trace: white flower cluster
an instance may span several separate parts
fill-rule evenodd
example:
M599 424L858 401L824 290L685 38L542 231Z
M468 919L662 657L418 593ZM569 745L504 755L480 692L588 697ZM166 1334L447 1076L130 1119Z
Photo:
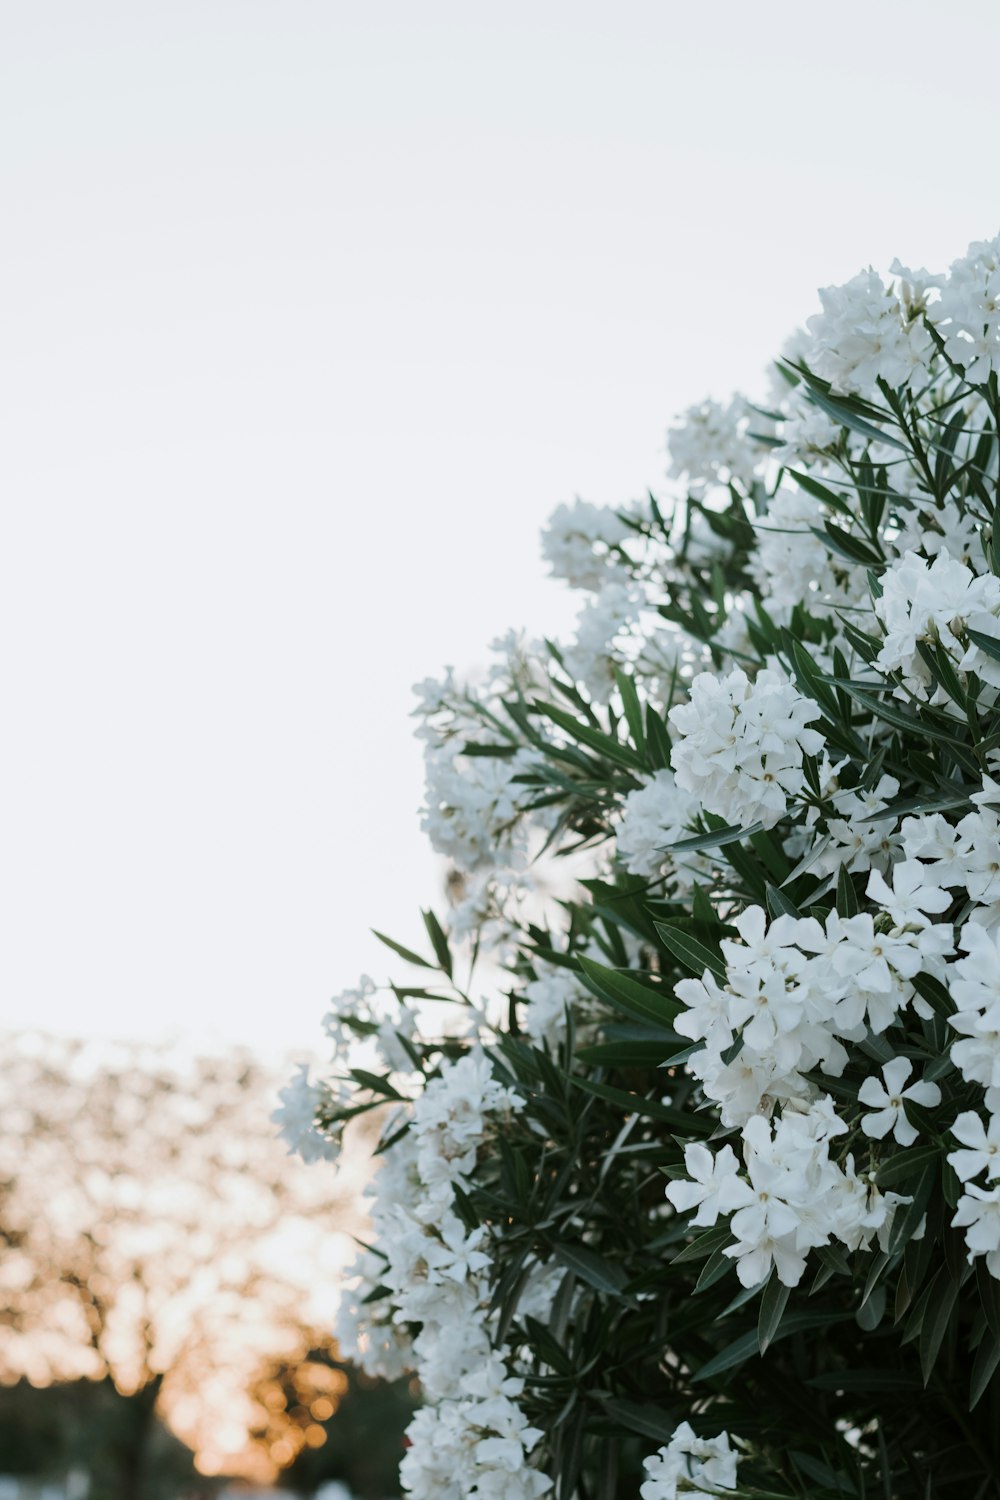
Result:
M888 1232L898 1195L880 1193L875 1185L858 1177L851 1154L841 1165L830 1158L830 1142L849 1128L837 1115L832 1100L827 1095L806 1106L787 1105L776 1121L755 1114L742 1129L745 1174L728 1143L715 1153L695 1142L685 1147L685 1165L690 1179L668 1183L667 1196L679 1211L697 1207L692 1223L713 1226L720 1216L731 1215L729 1227L736 1243L726 1247L723 1254L735 1260L740 1283L749 1288L761 1284L773 1269L785 1286L797 1286L804 1273L807 1253L836 1239L853 1250Z
M757 540L750 567L762 597L767 599L769 611L807 601L813 613L821 613L833 607L857 603L868 594L863 570L835 566L835 560L819 534L824 517L820 502L803 491L781 487L770 500L766 511L756 526Z
M321 1084L309 1082L309 1064L301 1064L290 1082L277 1094L281 1104L273 1112L271 1118L279 1128L279 1134L286 1143L290 1154L297 1154L307 1163L335 1159L339 1149L337 1142L328 1133L320 1131L316 1125L318 1110L327 1093Z
M982 386L1000 367L1000 239L970 244L967 254L953 262L947 275L932 275L893 263L894 288L886 285L872 268L861 272L845 284L819 291L822 312L806 321L813 345L799 352L815 373L829 381L834 391L871 396L879 378L894 388L913 383L930 365L936 347L926 323L931 322L944 343L945 356L962 370L966 382Z
M953 262L948 278L941 278L940 298L934 309L934 319L945 340L946 355L962 367L967 381L981 384L1000 369L1000 236L992 240L973 243L965 256Z
M869 394L880 378L893 388L905 385L926 362L933 347L932 338L920 318L913 315L870 267L843 285L819 290L822 312L807 319L807 327L814 341L808 360L815 373L828 381L836 392Z
M918 697L936 703L950 701L940 687L931 694L932 673L918 652L919 643L941 646L960 672L973 672L995 687L1000 687L1000 665L969 640L967 633L970 628L1000 640L1000 580L994 574L975 575L968 567L954 560L945 550L940 550L931 563L910 551L884 571L881 580L881 597L875 600L875 610L886 635L875 663L886 673L899 672L903 686Z
M919 904L932 901L924 887L903 889L897 881L898 900L904 906L887 921L862 912L846 919L831 910L823 926L815 919L781 915L768 926L762 908L750 906L734 922L743 942L723 940L722 949L727 968L724 988L707 969L701 979L682 979L674 992L688 1007L674 1022L678 1033L704 1045L689 1059L688 1068L701 1082L705 1095L718 1103L724 1125L740 1125L776 1100L808 1100L814 1091L803 1076L818 1068L829 1076L840 1076L848 1058L843 1042L863 1040L867 1030L883 1033L913 996L912 977L951 951L951 926L930 923Z
M798 797L806 787L802 757L819 755L825 746L821 733L805 727L820 716L820 709L777 672L765 667L753 681L738 667L724 678L702 672L692 681L689 702L674 706L668 718L680 737L673 746L671 761L678 786L694 795L702 808L744 827L758 821L766 828L774 827L786 813L789 799Z
M686 477L692 494L699 495L710 484L735 482L748 492L751 486L765 451L748 436L751 413L742 399L736 398L726 406L710 400L689 408L667 434L667 444L672 462L670 473L677 477Z
M563 658L568 674L584 687L593 702L603 704L609 701L615 682L615 667L624 660L620 637L639 620L644 601L643 593L627 580L610 580L581 610L577 620L573 640L563 648Z
M346 1305L337 1331L342 1343L370 1374L396 1374L408 1366L418 1373L427 1401L408 1428L409 1447L400 1470L403 1487L418 1500L467 1500L536 1500L552 1483L527 1462L542 1433L530 1427L516 1402L524 1381L509 1370L510 1352L492 1347L486 1229L467 1232L453 1208L453 1188L467 1185L494 1120L521 1107L520 1095L497 1082L485 1054L471 1053L446 1064L407 1110L410 1130L385 1158L369 1190L378 1256L366 1251L353 1268L359 1284L352 1302ZM386 1298L363 1306L365 1296L379 1286L387 1288Z
M526 984L522 992L525 1002L524 1027L535 1046L547 1045L554 1052L565 1039L567 1030L567 1011L574 1013L579 1012L585 993L572 970L536 961L536 978Z
M599 590L607 580L609 570L615 566L615 549L634 534L618 511L578 499L573 506L559 505L552 514L542 534L542 553L554 576L565 580L574 588Z
M957 1204L952 1224L965 1229L970 1262L979 1256L985 1256L987 1268L994 1277L1000 1279L1000 1146L1000 1114L991 1113L986 1124L978 1113L966 1110L958 1116L952 1127L952 1134L961 1144L961 1148L950 1153L947 1159L964 1186L964 1191ZM970 1180L984 1174L988 1183L985 1187Z
M697 801L679 786L672 770L664 769L645 779L644 785L626 796L616 834L617 854L625 869L632 874L654 878L669 875L674 888L679 894L689 892L695 879L711 868L709 861L695 851L680 852L676 857L668 852L669 846L691 836L693 820L700 807Z
M649 1477L640 1487L641 1500L676 1500L684 1496L712 1495L721 1490L735 1490L740 1455L731 1448L729 1435L724 1431L711 1438L698 1438L688 1422L684 1422L676 1428L668 1444L643 1463Z
M612 1044L620 1039L573 966L582 957L650 973L659 962L647 916L712 933L711 908L729 935L710 942L709 968L676 984L676 1031L693 1044L672 1110L709 1109L734 1144L685 1142L684 1173L667 1187L667 1202L698 1226L728 1225L726 1252L743 1287L801 1282L811 1251L887 1248L900 1196L877 1188L877 1168L927 1137L953 1136L949 1162L963 1185L952 1222L1000 1280L1000 784L987 776L969 797L972 764L997 769L990 716L1000 703L1000 584L989 542L999 465L991 378L1000 370L1000 239L976 245L941 278L894 264L890 281L870 270L820 293L821 310L787 354L808 376L777 391L766 414L739 400L694 406L667 440L687 500L616 511L582 502L558 507L542 540L551 573L586 593L572 638L551 649L509 636L477 688L448 676L418 689L428 770L423 829L451 863L449 940L499 954L512 979L513 1029L554 1056L537 1071L591 1066L586 1046L568 1060L565 1039L603 1028ZM339 999L327 1027L343 1067L359 1035L413 1099L373 1187L376 1253L361 1259L361 1292L386 1291L344 1313L367 1369L418 1371L428 1403L413 1422L402 1477L411 1495L519 1500L547 1492L541 1434L522 1411L549 1410L547 1390L524 1392L519 1349L503 1344L491 1306L516 1237L467 1227L454 1192L475 1188L490 1137L519 1105L478 1048L495 1012L457 989L471 1051L425 1083L408 1048L420 1021L405 1005L390 1023L366 981ZM701 1439L685 1423L647 1464L642 1500L733 1490L738 1458L726 1433ZM328 1155L331 1092L301 1070L276 1115L286 1139L306 1155ZM562 1277L536 1241L518 1313L546 1318ZM675 847L714 820L775 835L678 851ZM572 1234L603 1253L609 1241L573 1202ZM785 880L772 919L750 893ZM621 1129L654 1140L657 1120L635 1112ZM602 1170L628 1175L628 1153L613 1145ZM570 852L561 884L535 862ZM594 900L566 887L587 860ZM530 1049L510 1047L514 1072ZM892 692L913 710L901 720Z

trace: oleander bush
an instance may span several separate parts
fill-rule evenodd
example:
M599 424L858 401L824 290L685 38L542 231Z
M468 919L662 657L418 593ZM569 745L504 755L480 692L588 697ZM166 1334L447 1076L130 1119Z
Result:
M429 680L417 689L427 767L426 834L451 865L447 916L426 912L427 950L417 954L386 938L410 976L382 990L368 980L336 999L325 1025L333 1049L329 1076L289 1086L279 1116L286 1139L306 1155L334 1156L345 1121L382 1110L381 1164L371 1186L372 1228L339 1336L373 1374L417 1373L423 1394L400 1475L409 1494L436 1500L698 1495L958 1500L1000 1495L1000 620L1000 239L973 246L944 276L895 266L820 292L821 309L784 349L766 401L698 405L669 436L673 492L615 509L561 505L543 537L551 572L584 595L576 633L565 643L505 637L477 681Z

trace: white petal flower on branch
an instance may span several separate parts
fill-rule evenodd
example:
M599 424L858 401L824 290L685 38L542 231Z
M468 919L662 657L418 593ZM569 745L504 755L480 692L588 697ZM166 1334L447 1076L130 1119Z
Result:
M692 494L701 496L708 485L734 482L748 492L765 451L747 436L751 414L743 399L734 398L727 406L708 400L687 410L667 434L667 445L671 459L670 475L686 478Z
M985 1171L989 1181L1000 1176L1000 1116L990 1115L987 1125L975 1111L966 1111L959 1114L951 1128L952 1135L961 1143L962 1149L949 1153L947 1160L963 1183Z
M682 1500L685 1496L712 1495L718 1491L735 1489L740 1454L732 1449L729 1434L723 1431L712 1438L698 1438L689 1423L684 1422L674 1430L670 1442L644 1461L644 1469L649 1477L639 1486L642 1500Z
M773 670L763 669L752 683L739 667L722 679L704 672L692 681L689 703L674 706L668 717L678 736L670 758L678 785L696 797L704 809L745 827L759 820L766 828L775 826L786 813L789 800L801 795L806 785L803 756L820 754L824 746L822 734L805 726L821 716L819 707Z
M711 861L696 852L669 853L668 846L691 836L693 820L700 807L693 795L679 786L672 771L664 769L654 773L641 788L628 794L624 801L621 820L616 831L616 850L625 868L631 874L655 878L669 874L675 891L689 892L695 879L711 869Z
M970 245L966 256L954 261L941 288L939 301L933 310L933 318L945 341L945 353L963 368L966 380L982 384L1000 368L1000 236L990 241L976 242Z
M909 317L897 296L886 286L879 275L869 267L843 285L824 288L819 291L822 312L806 320L814 344L805 358L814 373L829 381L834 391L872 396L879 378L894 388L905 385L928 365L934 346L930 335L919 317Z
M912 1145L918 1139L918 1131L906 1117L904 1101L908 1099L924 1108L936 1107L941 1101L941 1090L933 1082L919 1081L903 1087L912 1072L912 1063L906 1058L898 1057L891 1060L882 1067L882 1082L871 1076L865 1079L859 1088L858 1099L872 1112L865 1115L861 1121L862 1131L871 1138L881 1140L891 1132L898 1144L904 1147Z

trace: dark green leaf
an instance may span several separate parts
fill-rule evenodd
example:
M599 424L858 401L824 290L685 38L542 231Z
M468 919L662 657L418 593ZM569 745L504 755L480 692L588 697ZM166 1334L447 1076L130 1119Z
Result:
M716 949L710 949L689 934L667 924L656 922L655 927L660 939L668 949L683 965L700 978L707 968L719 979L725 981L726 967L720 951Z
M790 1288L782 1284L773 1269L761 1299L757 1330L759 1353L763 1355L773 1340L786 1307L790 1292Z

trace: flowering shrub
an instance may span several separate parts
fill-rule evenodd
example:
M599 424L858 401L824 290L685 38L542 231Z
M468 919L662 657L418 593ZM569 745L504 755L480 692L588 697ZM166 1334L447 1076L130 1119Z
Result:
M427 755L426 832L453 864L447 920L426 913L427 955L388 944L419 976L379 991L368 981L335 1002L328 1027L336 1048L329 1079L292 1085L284 1105L285 1136L307 1155L334 1154L343 1123L362 1110L385 1110L380 1167L371 1184L372 1244L362 1253L340 1337L372 1373L417 1372L424 1395L400 1474L409 1494L441 1500L693 1495L970 1497L1000 1494L1000 536L1000 240L975 246L942 277L897 266L821 292L822 310L788 348L768 403L696 406L669 441L678 492L613 511L582 504L557 510L543 546L554 573L586 594L576 638L564 644L505 638L479 681L422 683L418 719Z

